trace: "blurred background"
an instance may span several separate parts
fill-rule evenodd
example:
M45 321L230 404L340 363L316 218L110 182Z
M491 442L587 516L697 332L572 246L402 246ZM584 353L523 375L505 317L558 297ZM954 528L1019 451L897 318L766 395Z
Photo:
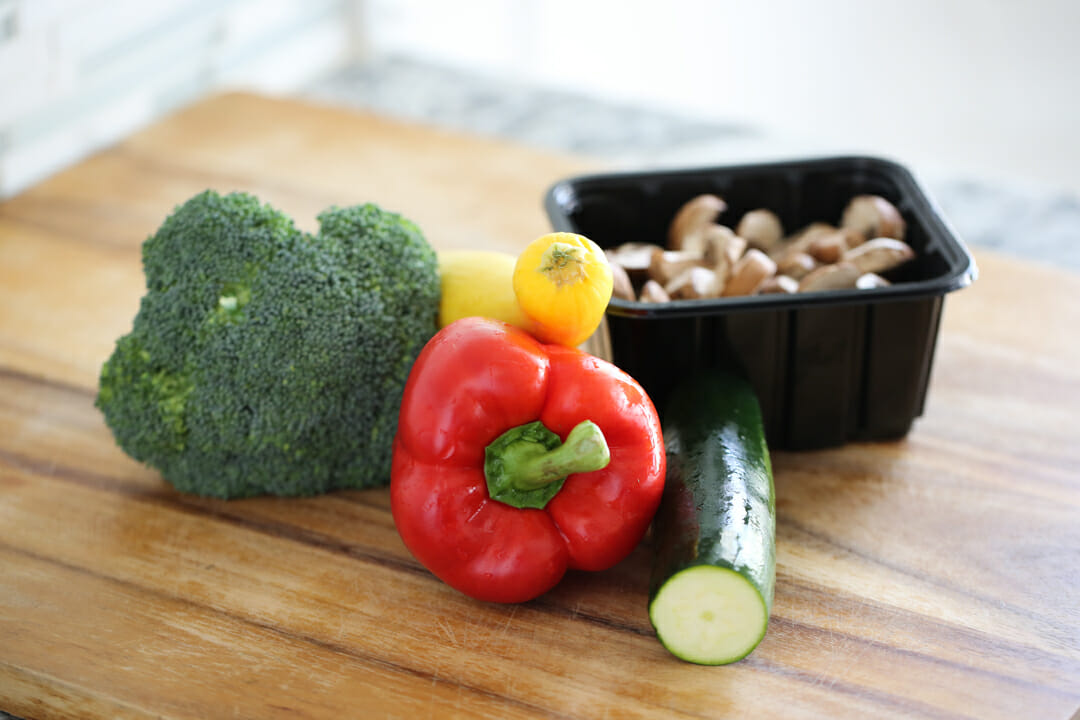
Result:
M839 153L868 153L896 159L918 172L966 241L1080 268L1080 143L1073 137L1080 120L1080 45L1072 38L1080 23L1080 4L1066 0L907 0L742 1L484 0L451 3L427 0L0 0L0 198L10 196L99 148L210 92L240 89L355 107L436 125L503 137L556 151L596 156L610 165L633 169Z

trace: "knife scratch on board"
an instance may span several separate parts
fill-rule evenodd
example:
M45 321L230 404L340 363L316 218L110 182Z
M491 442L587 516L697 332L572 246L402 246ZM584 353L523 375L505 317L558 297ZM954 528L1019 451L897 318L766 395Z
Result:
M439 618L435 621L437 626L450 645L456 648L461 647L460 643L454 630L450 624L444 618Z

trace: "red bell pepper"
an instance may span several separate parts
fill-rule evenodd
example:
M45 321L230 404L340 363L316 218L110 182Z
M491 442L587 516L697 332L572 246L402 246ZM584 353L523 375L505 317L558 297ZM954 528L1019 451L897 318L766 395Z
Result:
M659 503L664 481L665 453L659 420L649 396L631 377L608 362L572 348L542 344L520 329L491 319L465 318L444 327L425 347L414 364L405 388L394 446L390 491L394 522L409 551L433 574L463 593L482 601L521 602L537 597L557 584L568 568L596 571L608 568L627 556L643 537Z

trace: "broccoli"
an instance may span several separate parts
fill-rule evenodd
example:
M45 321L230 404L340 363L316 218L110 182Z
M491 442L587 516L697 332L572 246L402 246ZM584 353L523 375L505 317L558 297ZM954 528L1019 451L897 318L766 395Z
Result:
M391 450L404 383L418 352L436 330L440 288L435 253L413 222L371 204L328 210L319 215L320 231L314 235L298 231L290 218L247 194L205 191L178 207L141 247L147 288L130 333L120 338L101 371L97 404L122 451L154 468L178 490L222 499L267 494L287 496L311 495L338 489L385 485L389 479Z

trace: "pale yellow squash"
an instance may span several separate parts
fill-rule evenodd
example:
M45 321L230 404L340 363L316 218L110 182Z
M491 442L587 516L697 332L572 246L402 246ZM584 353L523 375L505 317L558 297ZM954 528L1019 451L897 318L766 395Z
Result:
M461 318L475 316L488 317L503 321L527 331L531 331L532 324L519 305L514 292L512 278L517 258L511 254L493 251L465 250L452 250L439 253L438 257L441 282L441 297L438 322L441 328Z

